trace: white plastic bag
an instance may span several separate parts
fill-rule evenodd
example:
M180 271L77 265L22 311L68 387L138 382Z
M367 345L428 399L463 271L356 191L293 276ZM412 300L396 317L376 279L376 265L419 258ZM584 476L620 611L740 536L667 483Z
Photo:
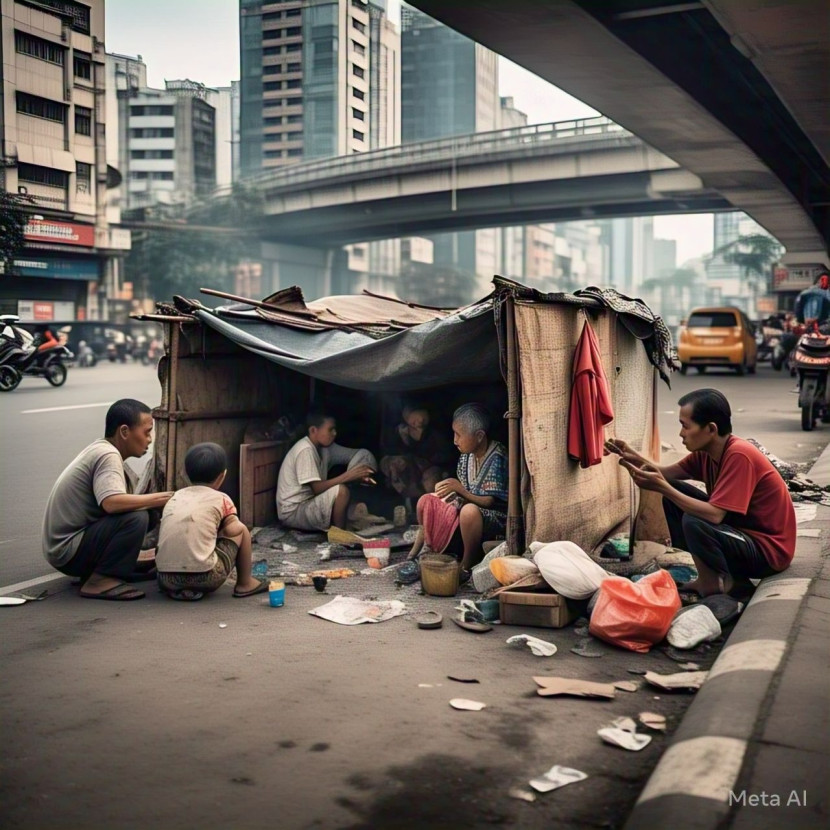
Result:
M667 640L672 646L682 649L692 649L701 643L716 639L722 632L720 623L707 606L698 604L678 611L673 619L667 635Z
M534 560L546 582L559 594L570 599L586 599L594 594L599 588L604 580L610 575L595 562L575 543L568 541L560 541L547 544L535 553Z

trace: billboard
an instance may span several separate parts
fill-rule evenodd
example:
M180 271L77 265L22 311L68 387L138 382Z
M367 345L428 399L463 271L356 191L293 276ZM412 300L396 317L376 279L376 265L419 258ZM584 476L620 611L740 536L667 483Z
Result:
M31 257L31 258L14 259L14 270L22 276L91 281L99 280L99 260L91 258L81 258L75 259L52 257Z
M94 243L94 227L91 225L30 218L24 230L24 236L26 240L93 247Z

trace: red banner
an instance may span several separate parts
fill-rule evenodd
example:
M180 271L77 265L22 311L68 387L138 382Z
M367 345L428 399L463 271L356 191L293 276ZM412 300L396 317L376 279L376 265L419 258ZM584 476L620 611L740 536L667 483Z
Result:
M93 247L94 243L94 226L48 220L30 219L24 230L24 235L27 240Z

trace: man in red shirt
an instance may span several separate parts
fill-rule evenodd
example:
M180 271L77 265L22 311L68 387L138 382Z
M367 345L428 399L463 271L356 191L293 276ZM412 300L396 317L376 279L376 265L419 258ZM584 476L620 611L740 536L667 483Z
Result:
M793 558L796 540L796 522L794 508L785 482L766 456L750 443L732 434L731 409L725 397L716 389L699 389L679 399L680 437L689 454L674 465L658 467L617 438L606 443L607 450L621 455L620 464L625 467L639 488L661 493L673 545L692 553L699 578L683 587L704 596L716 593L741 593L751 588L750 578L758 579L785 570ZM703 481L706 493L687 483L689 479Z

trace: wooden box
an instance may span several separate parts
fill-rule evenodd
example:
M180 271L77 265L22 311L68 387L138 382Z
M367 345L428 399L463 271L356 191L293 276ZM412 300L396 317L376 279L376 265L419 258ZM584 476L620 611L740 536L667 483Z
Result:
M503 624L550 628L562 628L576 619L579 615L578 610L570 605L565 598L554 592L540 592L516 590L499 593L499 607L500 619Z

